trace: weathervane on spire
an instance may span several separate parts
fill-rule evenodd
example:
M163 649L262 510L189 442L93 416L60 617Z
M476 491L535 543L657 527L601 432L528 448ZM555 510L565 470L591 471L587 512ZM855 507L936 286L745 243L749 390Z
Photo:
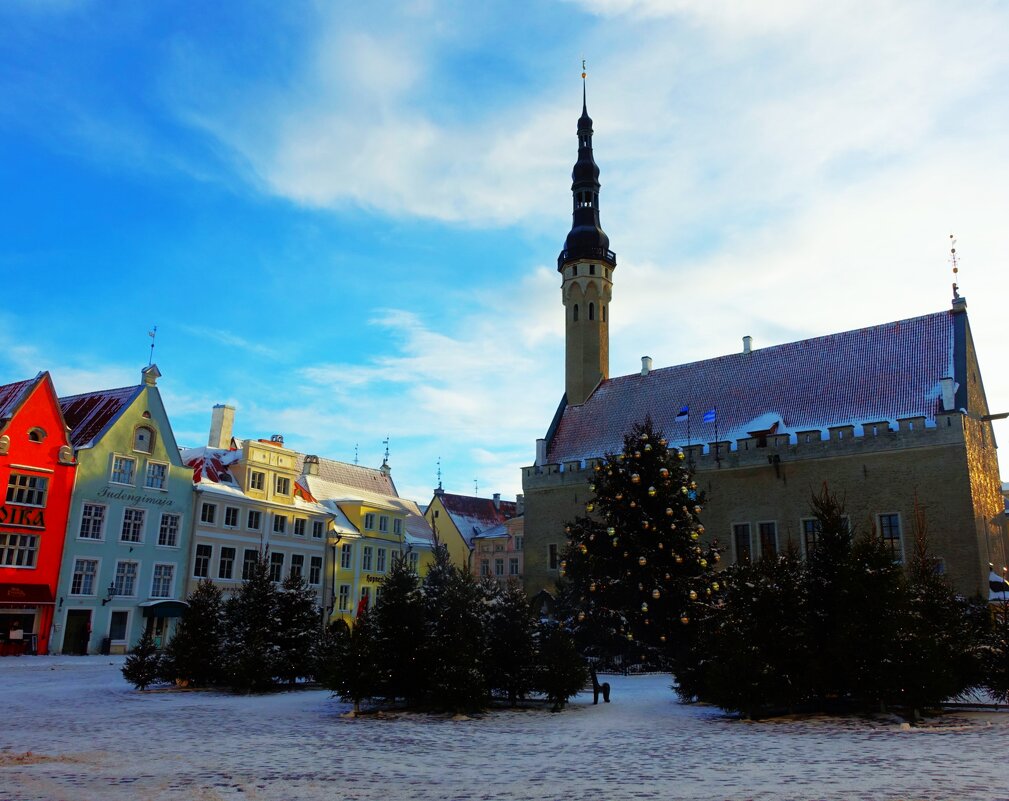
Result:
M384 457L383 462L383 466L387 466L389 458L390 453L389 448L390 437L391 436L387 435L386 439L382 441L385 446Z
M440 455L437 459L437 469L438 489L441 490L442 488L442 480L441 459Z
M584 82L587 76L586 67L586 61L583 57L582 62L582 71L581 76Z
M952 265L953 279L952 287L954 300L959 298L957 278L958 278L958 263L956 253L956 240L953 233L949 235L951 246L950 252L951 254L950 260Z
M157 326L155 325L152 330L148 331L148 335L151 339L149 362L148 366L150 367L153 363L153 357L155 345L155 341L157 330Z
M474 495L478 495L478 481L475 477L474 480Z
M359 444L355 443L354 465L358 465L359 461Z

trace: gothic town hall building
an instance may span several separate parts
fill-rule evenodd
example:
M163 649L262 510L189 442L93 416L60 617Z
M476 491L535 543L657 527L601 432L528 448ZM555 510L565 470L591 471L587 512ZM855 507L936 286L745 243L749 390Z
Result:
M545 437L537 442L535 464L522 469L525 500L525 583L530 595L553 589L565 543L564 524L584 512L592 466L599 457L621 449L624 434L648 416L673 444L686 449L708 498L703 519L707 535L726 547L724 564L753 560L779 552L792 543L804 554L815 537L809 498L825 484L844 500L852 527L875 531L892 547L895 559L907 562L913 553L915 502L925 510L930 548L959 592L986 595L990 562L1000 568L1009 561L995 440L964 299L956 296L950 308L915 318L754 350L746 339L741 353L655 370L646 356L639 374L610 377L608 359L609 307L618 260L600 224L598 168L592 151L593 126L584 104L577 128L578 158L573 170L573 222L558 260L566 327L565 393Z

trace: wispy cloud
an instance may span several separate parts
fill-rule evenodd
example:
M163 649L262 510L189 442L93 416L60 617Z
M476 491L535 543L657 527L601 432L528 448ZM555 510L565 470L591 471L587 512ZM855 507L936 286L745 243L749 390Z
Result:
M188 324L184 324L180 328L185 332L200 339L216 343L225 347L239 349L249 354L270 359L279 359L281 354L275 349L257 342L251 341L228 330Z

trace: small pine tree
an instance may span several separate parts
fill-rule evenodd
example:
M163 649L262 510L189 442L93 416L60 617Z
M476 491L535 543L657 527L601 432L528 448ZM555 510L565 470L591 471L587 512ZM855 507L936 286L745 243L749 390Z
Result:
M1009 599L1003 599L993 604L992 625L984 651L983 678L982 685L996 702L1002 704L1009 704ZM1003 593L1008 585L1003 578Z
M452 564L446 548L441 546L436 549L435 561L423 582L424 631L422 649L422 660L426 681L426 699L432 707L460 712L481 708L486 700L485 679L482 671L485 641L481 607L482 595L479 585L469 571L459 569Z
M358 617L353 628L339 627L326 633L324 648L324 662L319 677L320 682L344 701L352 702L354 715L360 714L361 702L374 696L377 685L375 632L370 613L364 610Z
M560 711L570 698L578 694L584 687L589 676L584 660L578 652L572 634L561 625L553 621L544 621L539 625L538 640L538 665L536 687L553 706L552 711Z
M147 627L140 639L126 659L122 669L123 677L138 689L143 690L158 680L162 673L161 662L161 655L156 646L151 629Z
M699 518L704 500L682 451L669 448L664 436L647 420L625 436L623 451L605 456L594 468L586 510L590 516L577 518L564 528L570 542L563 565L562 605L581 645L604 656L624 655L630 649L632 658L662 665L682 654L691 636L690 625L716 597L714 567L719 559L719 548L702 542L704 531Z
M277 613L277 591L269 575L269 568L266 553L260 553L248 579L244 581L240 591L227 600L226 607L226 647L225 652L226 680L234 692L264 692L274 686L278 661L278 639L281 622Z
M516 581L511 581L502 588L494 582L487 594L487 648L485 672L489 689L504 692L512 706L534 689L536 682L536 660L535 643L537 624L529 602L520 584Z
M277 617L282 624L276 633L277 655L276 676L282 682L293 684L300 678L310 678L314 672L314 663L321 626L321 614L316 602L316 593L303 578L292 573L286 579L277 595Z
M208 579L202 579L187 600L188 604L166 649L162 668L164 679L196 686L214 686L223 680L224 625L223 614L224 606L220 589Z
M375 625L377 694L389 700L403 699L408 703L414 703L423 695L424 677L421 667L421 641L424 631L424 609L418 577L404 558L394 558L391 568L382 581L380 593L371 615Z

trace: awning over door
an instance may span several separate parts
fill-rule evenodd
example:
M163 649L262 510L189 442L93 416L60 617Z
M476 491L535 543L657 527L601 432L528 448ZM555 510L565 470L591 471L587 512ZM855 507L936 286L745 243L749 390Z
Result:
M174 618L181 617L184 611L188 606L187 602L179 600L166 599L164 600L151 600L140 603L139 607L143 609L143 617L168 618Z
M48 605L54 605L54 597L50 588L47 584L0 583L0 607L18 607Z

